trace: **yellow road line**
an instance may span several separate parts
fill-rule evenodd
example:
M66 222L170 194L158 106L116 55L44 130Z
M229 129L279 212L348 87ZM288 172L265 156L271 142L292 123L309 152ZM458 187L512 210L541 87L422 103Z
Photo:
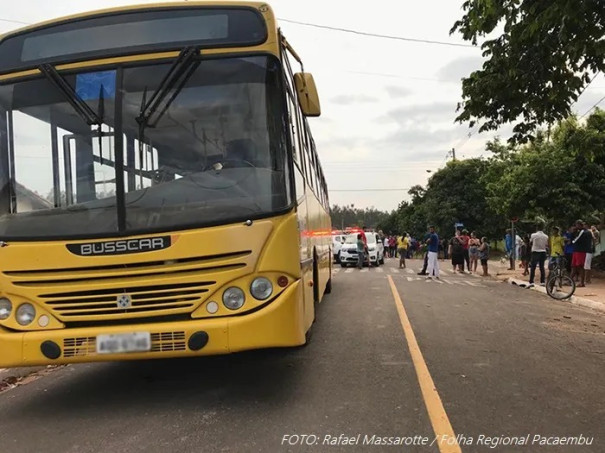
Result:
M437 444L441 453L461 453L461 450L450 422L427 366L419 347L414 333L401 299L391 276L389 274L388 278L403 329L408 345L428 414L435 434L435 444Z

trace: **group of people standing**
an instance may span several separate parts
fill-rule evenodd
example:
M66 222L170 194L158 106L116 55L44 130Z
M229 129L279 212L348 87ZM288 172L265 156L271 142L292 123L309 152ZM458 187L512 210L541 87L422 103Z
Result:
M557 260L564 256L565 258L566 269L572 278L577 282L579 287L583 287L591 282L592 259L597 245L600 244L600 234L596 226L590 226L580 219L562 235L558 227L553 227L550 237L543 232L540 225L536 226L536 231L531 236L527 235L521 240L517 253L521 260L525 275L529 274L529 285L534 286L536 267L540 269L540 284L544 286L546 277L544 263L550 255L549 268L551 268ZM507 252L512 250L512 237L508 229L505 238ZM510 269L514 268L512 263Z
M478 238L475 232L468 233L467 229L461 230L457 229L454 237L450 240L448 250L451 257L454 272L465 273L465 264L468 273L476 273L479 261L481 264L483 272L482 276L489 276L488 269L488 262L490 250L490 246L487 237Z
M479 239L473 231L469 236L468 231L457 229L454 236L450 239L444 252L451 257L451 261L453 268L453 272L465 273L465 264L468 273L476 273L480 261L483 271L482 276L489 277L488 268L488 262L490 250L490 246L486 236ZM431 226L425 238L426 250L423 269L417 275L425 275L429 278L439 278L439 251L441 242L435 230L435 228Z

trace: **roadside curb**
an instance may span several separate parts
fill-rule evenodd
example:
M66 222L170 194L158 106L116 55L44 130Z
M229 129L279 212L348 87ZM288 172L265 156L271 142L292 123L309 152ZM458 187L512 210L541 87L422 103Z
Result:
M575 296L570 297L572 298L562 300L562 301L581 306L594 309L600 311L605 312L605 303L600 302L588 299ZM532 288L528 288L529 285L527 281L511 278L510 277L503 280L504 282L527 289L531 289L542 293L543 294L547 295L546 289L538 285Z

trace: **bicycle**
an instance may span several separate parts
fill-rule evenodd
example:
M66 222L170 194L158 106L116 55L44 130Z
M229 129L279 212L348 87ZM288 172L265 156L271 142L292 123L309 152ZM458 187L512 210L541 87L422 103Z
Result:
M548 277L546 284L546 291L549 296L557 300L562 300L570 298L574 294L576 287L574 280L567 274L565 257L561 255L557 255L555 258L552 270Z

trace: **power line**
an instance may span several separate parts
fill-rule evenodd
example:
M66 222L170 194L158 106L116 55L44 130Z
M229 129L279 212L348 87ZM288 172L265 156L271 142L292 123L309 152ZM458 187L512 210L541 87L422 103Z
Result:
M373 192L380 191L407 191L411 188L399 188L401 189L393 188L388 189L370 188L363 188L359 189L328 189L329 192L357 192L364 191L362 192L373 191Z
M449 42L412 38L397 36L387 35L365 32L357 30L329 26L291 20L290 19L278 18L279 22L280 21L317 28L354 34L373 37L396 40L419 43L452 46L457 47L472 48L479 49L479 47L474 45Z
M594 109L602 102L605 100L605 96L604 96L588 110L579 118L580 120L582 119Z
M587 111L578 119L582 119L595 108L604 100L605 100L605 96L604 96ZM597 77L600 73L600 71L598 71L595 75L590 81L583 89L578 96L578 100L580 99L579 98L584 92L592 83ZM577 99L572 106L573 107L577 101Z
M380 77L401 79L408 80L413 80L434 82L443 83L452 83L452 82L435 78L429 78L409 76L405 76L397 74L382 73L374 72L357 71L345 70L336 70L337 72L341 72L369 76L376 76Z
M31 25L31 24L27 22L19 21L11 19L0 18L0 21L3 22L14 23L24 25Z

